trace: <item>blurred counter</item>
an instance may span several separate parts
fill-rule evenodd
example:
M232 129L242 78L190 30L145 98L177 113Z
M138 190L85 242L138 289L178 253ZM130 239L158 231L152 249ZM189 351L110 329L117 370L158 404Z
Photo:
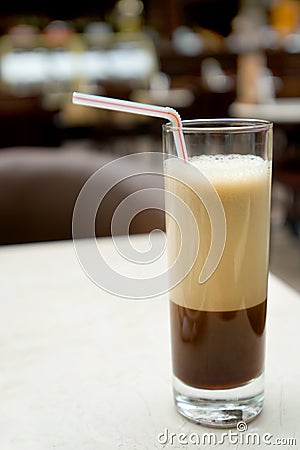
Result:
M117 80L139 81L142 85L149 80L150 76L158 70L158 62L155 48L151 40L143 33L125 34L117 33L104 45L89 43L83 34L77 33L72 38L62 42L49 44L44 35L37 35L30 46L17 45L9 36L1 37L0 42L1 82L9 86L38 87L45 88L55 82L62 83L59 89L68 88L77 83L92 83L110 80Z
M232 117L257 118L260 119L268 120L275 123L281 124L285 123L300 124L300 97L298 98L279 98L267 103L252 103L254 104L239 102L237 101L232 103L229 108L229 112Z

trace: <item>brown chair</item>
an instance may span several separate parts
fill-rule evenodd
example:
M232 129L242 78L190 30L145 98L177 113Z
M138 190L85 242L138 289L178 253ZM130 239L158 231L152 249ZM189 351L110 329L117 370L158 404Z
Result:
M1 149L0 157L0 244L10 244L68 239L72 239L72 218L75 202L84 184L98 169L115 160L117 156L90 151L83 152L56 150L45 148L25 148ZM132 171L136 173L147 171L147 163L129 163L124 160L116 166L107 166L101 172L101 176L97 177L96 188L99 192L100 199L112 176L116 176L115 170L119 172L118 177L126 180L116 184L104 198L97 213L95 228L97 236L107 236L111 234L111 220L116 208L122 200L132 193L149 188L159 188L154 191L155 198L154 203L157 207L141 212L135 217L130 226L130 233L141 233L150 231L155 228L164 230L163 195L163 181L160 175L129 176ZM144 206L144 201L142 197L137 199L136 211L142 210ZM124 224L120 223L119 234L123 234Z

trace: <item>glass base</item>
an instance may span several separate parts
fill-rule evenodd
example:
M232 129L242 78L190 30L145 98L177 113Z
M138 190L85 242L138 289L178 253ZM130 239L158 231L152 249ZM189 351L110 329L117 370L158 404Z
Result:
M230 389L217 390L199 389L187 385L174 376L173 379L173 386L174 398L177 410L181 414L192 421L206 426L224 428L230 428L235 427L239 422L243 422L247 423L251 421L262 411L264 398L264 376L263 374L244 385Z

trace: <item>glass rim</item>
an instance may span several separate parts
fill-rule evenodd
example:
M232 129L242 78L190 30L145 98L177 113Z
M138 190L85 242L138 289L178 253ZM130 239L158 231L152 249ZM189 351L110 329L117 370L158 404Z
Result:
M180 127L168 122L162 125L164 131L176 131L180 130L184 133L218 133L222 134L229 133L252 133L270 130L273 128L273 123L270 121L262 119L248 118L205 118L201 119L193 119L183 120Z

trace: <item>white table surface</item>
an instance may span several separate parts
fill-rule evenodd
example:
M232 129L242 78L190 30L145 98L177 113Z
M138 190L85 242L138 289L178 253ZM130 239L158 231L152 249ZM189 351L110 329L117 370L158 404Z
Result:
M197 446L190 440L193 432L203 437L203 433L214 433L218 440L226 430L209 429L189 422L175 411L172 398L167 295L148 300L126 300L106 293L90 281L78 263L72 242L16 245L0 248L1 286L0 321L0 450L79 450L126 449L131 450L217 448L276 448L276 439L297 439L282 448L300 449L300 362L299 353L300 331L300 295L275 277L270 274L268 317L268 346L266 370L266 396L264 409L261 415L249 425L247 433L257 433L261 440L267 432L272 436L267 443L258 446L235 443L227 438L223 445ZM168 430L169 440L165 445L159 435ZM110 239L104 239L105 246L111 246ZM176 433L176 437L170 438L170 433Z

